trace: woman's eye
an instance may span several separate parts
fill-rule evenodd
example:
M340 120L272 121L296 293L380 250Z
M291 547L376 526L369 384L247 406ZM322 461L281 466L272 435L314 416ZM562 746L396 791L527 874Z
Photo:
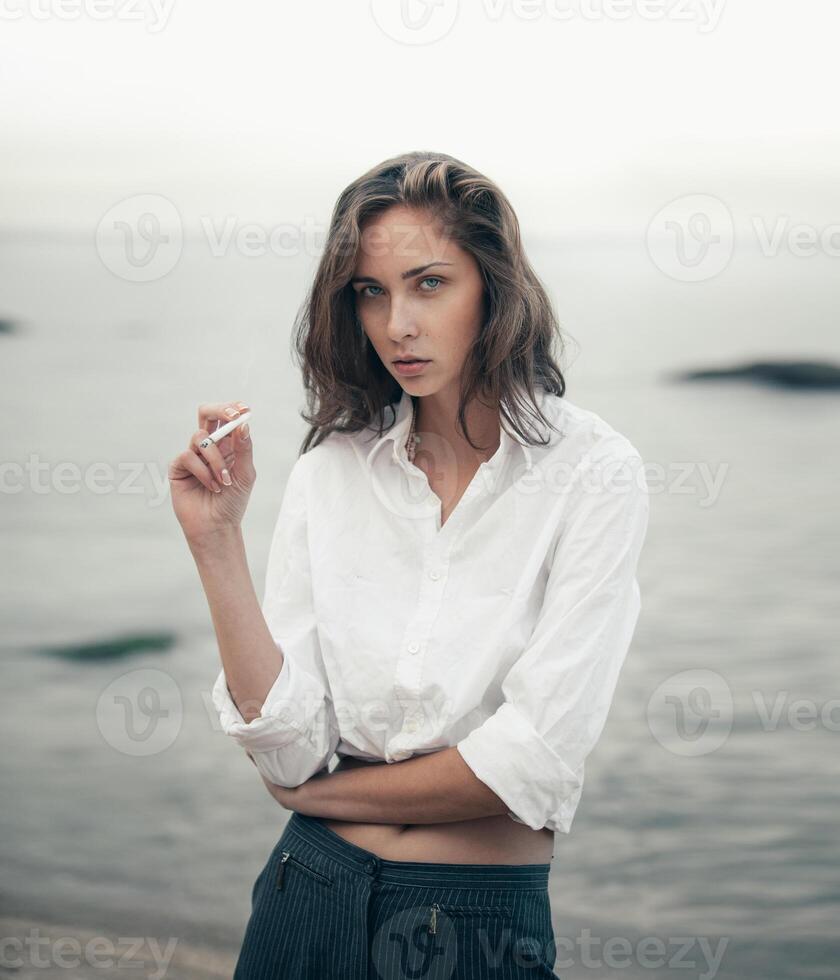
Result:
M377 298L382 292L382 287L371 285L365 285L360 291L360 295L373 298ZM443 280L438 277L427 277L421 280L421 284L430 283L437 284L432 287L424 289L423 291L436 291ZM376 293L371 293L367 290L380 290Z

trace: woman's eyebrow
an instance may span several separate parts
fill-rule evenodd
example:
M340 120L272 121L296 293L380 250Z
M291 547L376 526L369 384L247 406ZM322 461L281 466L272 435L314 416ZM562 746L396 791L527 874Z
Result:
M456 263L444 261L434 261L424 265L411 269L401 273L401 279L407 279L417 275L430 268L437 265L453 265ZM350 284L361 283L373 283L378 284L378 282L374 277L365 276L363 277L355 277L350 280Z

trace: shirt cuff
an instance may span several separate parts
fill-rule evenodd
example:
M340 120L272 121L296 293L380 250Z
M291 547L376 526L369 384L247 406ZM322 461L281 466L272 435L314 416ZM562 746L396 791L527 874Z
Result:
M316 683L307 683L306 673L296 668L288 656L284 656L283 665L261 708L260 716L246 723L230 694L224 669L220 671L212 691L212 700L219 714L222 730L245 748L259 752L282 748L294 742L311 748L315 747L307 735L307 728L303 714L304 706L311 705L324 708L324 692Z
M583 772L573 772L545 742L512 702L504 702L498 710L457 744L458 750L475 775L509 806L508 815L514 820L536 830L546 828L568 834L582 790Z

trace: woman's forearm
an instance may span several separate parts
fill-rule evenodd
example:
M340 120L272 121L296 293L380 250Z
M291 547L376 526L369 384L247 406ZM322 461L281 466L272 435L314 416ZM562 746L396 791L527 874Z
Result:
M262 706L283 665L283 658L269 631L256 594L247 561L241 527L201 543L189 543L206 595L230 694L246 723L260 716Z
M316 774L305 783L291 790L264 782L275 799L285 807L307 815L330 819L375 823L426 824L467 820L506 813L509 807L478 779L466 764L455 746L396 763L363 766L346 771Z

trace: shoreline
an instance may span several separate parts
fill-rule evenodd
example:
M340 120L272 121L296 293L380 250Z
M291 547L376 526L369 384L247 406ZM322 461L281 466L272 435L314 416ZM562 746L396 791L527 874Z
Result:
M41 918L0 913L0 926L4 947L0 963L0 971L13 973L17 980L31 980L53 976L66 978L68 968L73 970L72 976L81 980L99 980L110 970L131 970L133 976L147 980L163 980L168 977L180 980L200 980L204 978L231 978L237 957L222 950L188 944L176 937L120 935L110 930L96 930Z

